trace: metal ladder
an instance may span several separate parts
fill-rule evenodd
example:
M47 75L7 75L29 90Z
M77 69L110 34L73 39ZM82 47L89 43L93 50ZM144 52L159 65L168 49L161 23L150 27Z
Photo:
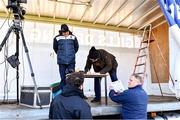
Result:
M144 80L146 69L147 60L149 52L149 44L155 40L150 39L152 27L150 23L149 25L148 25L144 28L143 35L140 45L139 52L138 50L138 54L135 64L133 74L139 74Z

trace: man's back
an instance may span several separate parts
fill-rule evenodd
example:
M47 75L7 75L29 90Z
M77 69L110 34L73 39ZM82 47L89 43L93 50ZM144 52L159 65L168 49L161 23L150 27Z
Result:
M79 96L79 91L72 90L71 86L65 86L64 90L62 94L55 97L51 104L49 118L52 119L92 119L91 110L90 112L90 107L86 102L86 101Z
M147 119L147 107L148 97L146 93L142 88L142 86L137 86L133 88L131 88L116 96L112 96L113 94L111 90L110 95L110 96L112 100L118 103L122 104L122 113L123 119Z
M126 114L123 114L123 118L134 118L132 119L138 118L136 119L141 118L147 118L147 106L148 98L146 92L139 86L136 87L131 89L129 89L127 94L129 95L126 97L130 98L126 100L128 101L123 102L122 105L123 106L122 109L122 113L124 113Z

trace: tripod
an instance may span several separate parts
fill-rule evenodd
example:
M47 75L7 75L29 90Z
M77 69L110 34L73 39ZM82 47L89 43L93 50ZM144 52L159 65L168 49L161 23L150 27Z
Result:
M25 39L23 32L23 30L20 23L21 23L21 21L20 17L16 18L16 16L14 20L13 19L13 24L9 29L2 42L0 45L0 51L1 51L3 47L10 35L13 30L16 36L16 51L15 55L17 60L19 59L19 41L20 37L19 34L21 34L22 41L25 52L27 57L28 63L30 69L31 75L34 85L34 90L37 96L38 102L40 106L40 108L42 108L40 98L38 93L37 86L35 79L35 77L32 66L30 59L29 52L28 54L28 49L26 44ZM17 104L19 104L19 63L16 68L17 68L16 72L17 86Z

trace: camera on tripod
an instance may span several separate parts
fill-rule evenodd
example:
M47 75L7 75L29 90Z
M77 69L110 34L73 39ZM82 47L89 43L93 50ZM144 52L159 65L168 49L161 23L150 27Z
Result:
M1 51L3 47L6 43L7 39L8 39L12 31L13 32L14 32L16 36L16 51L15 55L13 55L7 58L7 60L13 68L16 68L16 73L17 85L17 102L19 105L19 63L20 65L19 58L19 43L20 37L21 35L22 42L24 49L24 50L26 54L29 67L31 72L31 76L34 84L34 88L35 94L37 98L38 102L38 104L42 109L40 97L38 92L37 85L35 79L35 74L34 74L30 58L28 51L28 50L25 39L21 22L22 22L21 20L25 18L23 16L26 12L23 7L20 6L21 3L27 3L27 0L8 0L8 3L7 8L11 10L13 12L14 16L13 24L9 27L8 31L0 45L0 51Z
M26 12L24 8L20 6L20 3L27 3L27 0L8 0L8 5L6 6L7 8L12 10L14 14L15 19L24 19L24 17L22 16L24 16Z

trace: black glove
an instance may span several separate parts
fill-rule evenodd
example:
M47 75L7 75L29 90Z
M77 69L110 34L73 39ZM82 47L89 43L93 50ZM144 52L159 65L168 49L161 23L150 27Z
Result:
M84 71L85 75L89 70L87 69L85 69Z

